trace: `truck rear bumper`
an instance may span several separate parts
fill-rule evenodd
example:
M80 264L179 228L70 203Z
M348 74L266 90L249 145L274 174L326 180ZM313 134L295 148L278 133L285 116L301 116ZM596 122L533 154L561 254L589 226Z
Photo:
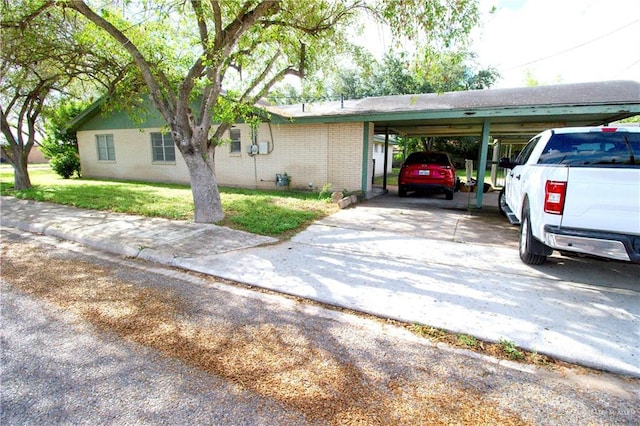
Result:
M640 236L606 232L567 228L562 228L555 226L545 225L544 230L544 243L548 246L561 251L567 251L580 253L612 259L636 263L640 263Z

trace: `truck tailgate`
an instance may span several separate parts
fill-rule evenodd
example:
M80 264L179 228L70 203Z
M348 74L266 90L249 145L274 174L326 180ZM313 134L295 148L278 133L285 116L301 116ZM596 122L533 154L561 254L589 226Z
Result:
M603 168L569 167L568 180L565 204L561 225L563 227L590 229L640 235L640 168Z

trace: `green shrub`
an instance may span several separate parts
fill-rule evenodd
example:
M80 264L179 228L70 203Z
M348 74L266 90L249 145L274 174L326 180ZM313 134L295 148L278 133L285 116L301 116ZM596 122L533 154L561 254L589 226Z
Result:
M330 183L325 183L327 184L323 185L322 189L319 194L319 199L324 200L322 199L327 199L331 198L332 191L331 190L332 184Z
M66 152L60 153L53 156L50 161L51 168L60 176L65 179L69 179L75 174L80 178L80 168L81 166L79 157L73 150L67 150Z
M478 343L477 339L472 336L461 334L462 335L458 335L457 339L459 344L466 347L475 348L478 344Z
M506 355L510 358L514 360L519 360L524 359L524 353L518 349L515 343L504 338L499 339L499 344Z

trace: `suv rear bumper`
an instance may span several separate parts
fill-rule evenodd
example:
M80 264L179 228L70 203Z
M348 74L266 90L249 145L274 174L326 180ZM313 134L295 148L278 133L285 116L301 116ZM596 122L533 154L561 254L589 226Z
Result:
M415 183L406 183L404 184L398 185L404 187L408 191L420 191L442 193L449 191L454 192L455 188L454 186L450 187L444 184L437 184Z
M636 263L640 263L640 236L635 235L570 228L562 228L555 226L545 225L544 230L544 244L554 249L561 251L567 251L580 253L612 259Z

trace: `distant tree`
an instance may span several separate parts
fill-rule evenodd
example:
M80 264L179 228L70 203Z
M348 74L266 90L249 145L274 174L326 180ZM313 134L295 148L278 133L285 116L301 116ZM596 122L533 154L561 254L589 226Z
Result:
M72 120L89 106L89 102L78 100L62 100L56 105L49 108L44 113L46 120L44 124L44 131L45 135L40 145L45 157L50 158L67 150L65 147L68 146L77 152L77 138L74 132L69 131L68 126Z
M367 97L482 89L490 88L500 75L493 67L476 70L473 63L474 55L464 50L456 53L448 52L438 52L430 50L428 56L424 53L413 58L406 52L387 52L381 61L377 61L373 56L360 53L357 61L353 61L349 67L336 67L330 75L321 74L309 77L302 86L301 92L289 85L275 91L270 100L277 103L293 103L327 99L336 100L343 97L347 99L359 99Z
M430 87L424 85L415 73L413 65L407 53L402 52L395 54L388 52L384 57L382 62L371 75L368 86L372 88L374 96L382 96L408 94L423 93L428 93L432 91Z
M640 115L636 115L619 121L621 122L619 123L640 123Z
M76 133L68 129L68 125L72 120L75 117L88 107L90 103L77 100L68 100L66 101L61 101L55 106L47 109L44 113L45 120L44 125L44 136L43 140L40 144L40 148L46 158L50 159L50 163L54 171L61 176L68 179L74 175L80 176L80 162L78 150L78 145Z
M423 49L417 56L415 64L415 71L416 79L422 82L422 87L429 87L435 92L449 92L465 90L487 89L493 85L499 76L497 70L491 67L477 70L474 64L476 55L464 48L454 50L438 51L431 49Z
M532 71L531 70L527 70L525 74L525 86L528 87L533 87L540 86L540 84L539 80L535 78Z

